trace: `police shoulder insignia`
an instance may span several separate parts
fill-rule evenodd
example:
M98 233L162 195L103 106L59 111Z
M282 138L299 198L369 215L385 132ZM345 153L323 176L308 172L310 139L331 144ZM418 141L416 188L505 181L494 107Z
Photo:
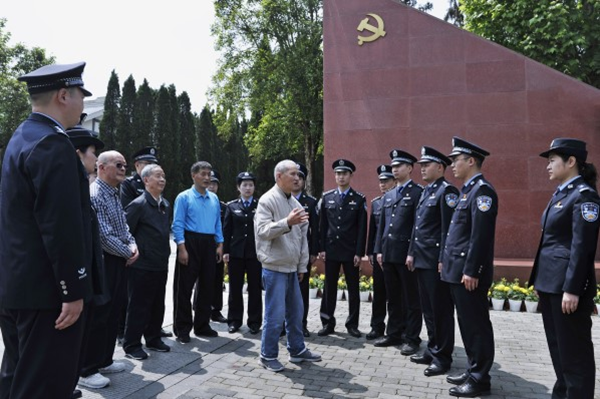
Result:
M488 196L480 196L476 198L477 204L478 209L483 212L486 212L490 210L492 205L492 198Z
M595 222L598 218L600 212L600 208L598 204L591 202L586 202L581 205L581 211L583 219L588 222Z
M447 205L451 208L455 208L458 202L458 195L454 193L450 193L445 195L445 201Z

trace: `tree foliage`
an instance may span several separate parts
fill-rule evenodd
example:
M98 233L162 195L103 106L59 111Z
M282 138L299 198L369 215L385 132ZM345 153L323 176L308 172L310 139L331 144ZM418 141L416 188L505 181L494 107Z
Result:
M466 29L525 55L562 72L581 80L600 89L600 54L598 50L600 43L600 0L539 0L535 1L525 0L506 1L502 0L460 0L460 8L464 15Z
M117 124L120 106L120 100L121 98L118 74L113 70L109 79L104 105L104 111L102 121L100 125L100 137L104 142L106 150L117 150Z

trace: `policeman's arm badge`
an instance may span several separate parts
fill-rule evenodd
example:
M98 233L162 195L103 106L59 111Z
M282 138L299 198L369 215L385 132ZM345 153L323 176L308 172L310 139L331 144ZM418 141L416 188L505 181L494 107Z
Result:
M581 205L581 213L584 220L591 223L596 221L598 218L600 211L599 205L595 203L591 202L586 202Z
M476 198L476 200L478 209L483 212L486 212L490 210L493 202L491 197L487 196L480 196Z
M448 206L451 208L455 208L458 203L458 195L454 193L448 193L450 194L446 194L444 198L447 205Z

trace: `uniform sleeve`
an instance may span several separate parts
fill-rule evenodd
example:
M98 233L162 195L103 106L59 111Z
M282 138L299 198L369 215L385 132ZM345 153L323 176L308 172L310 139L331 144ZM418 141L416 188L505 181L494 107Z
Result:
M216 204L216 212L215 233L215 240L217 244L223 243L224 240L223 235L223 227L221 222L220 211L220 202L218 198L219 197L214 196L214 200Z
M134 186L131 180L127 179L120 184L120 198L123 208L130 204L138 195L137 191Z
M367 246L367 255L374 255L375 240L377 227L376 224L376 218L373 212L374 210L374 203L371 203L371 213L369 217L368 233Z
M310 233L309 231L310 238L310 242L308 243L309 251L309 255L317 255L319 250L319 217L317 211L316 199L309 208L309 225Z
M309 226L309 223L304 223L298 226L301 231L302 242L301 243L301 255L300 260L297 266L298 273L307 273L307 267L309 260L309 256L308 239L307 235Z
M378 226L375 239L374 250L374 254L376 255L382 253L382 237L384 230L385 215L385 211L383 208L383 203L382 207L379 218ZM383 202L385 197L383 199L382 197L382 202Z
M443 198L442 197L440 205L441 219L441 231L440 248L441 248L439 256L438 263L442 262L446 239L453 213L458 201L459 192L457 188L453 186L448 186L445 190Z
M231 237L233 229L233 217L232 212L228 204L225 209L225 213L223 229L224 242L223 253L228 255L230 252Z
M357 243L355 255L362 258L365 254L365 250L367 234L367 218L366 201L366 197L363 197L363 203L359 206L358 219L358 230Z
M174 240L177 245L181 244L185 242L184 236L185 220L187 212L187 200L184 194L180 193L176 198L174 205L173 219L172 226L172 231L174 238Z
M41 234L44 246L52 265L56 287L62 302L70 302L84 298L89 277L85 270L85 247L83 229L83 220L79 174L77 162L79 162L72 146L64 136L53 134L41 140L32 151L25 162L25 167L30 175L36 196L34 206L34 215Z
M497 194L488 186L482 186L476 193L470 210L471 214L471 232L467 256L464 267L463 274L478 279L483 268L487 266L489 255L494 249L495 225L498 209L498 201Z
M600 221L599 220L600 200L594 192L590 191L584 191L578 198L573 206L572 225L572 241L570 251L570 258L562 290L566 292L580 296L583 292L589 275L594 273L594 260L596 251Z
M325 197L322 197L319 202L318 206L319 210L319 252L324 252L326 249L326 241L328 225L327 213L324 207L325 201Z

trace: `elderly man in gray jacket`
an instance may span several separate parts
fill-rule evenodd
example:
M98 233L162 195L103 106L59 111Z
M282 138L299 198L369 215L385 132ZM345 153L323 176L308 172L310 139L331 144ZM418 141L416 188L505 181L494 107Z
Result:
M309 256L307 239L308 215L302 206L291 194L294 184L299 177L297 164L289 159L278 163L274 172L276 184L260 198L256 211L254 224L258 259L262 264L262 276L265 293L265 310L259 364L267 370L278 372L285 368L278 360L278 343L282 325L285 319L288 341L289 361L297 363L304 361L321 361L321 355L307 349L302 332L303 303L297 280L301 280L306 272Z

